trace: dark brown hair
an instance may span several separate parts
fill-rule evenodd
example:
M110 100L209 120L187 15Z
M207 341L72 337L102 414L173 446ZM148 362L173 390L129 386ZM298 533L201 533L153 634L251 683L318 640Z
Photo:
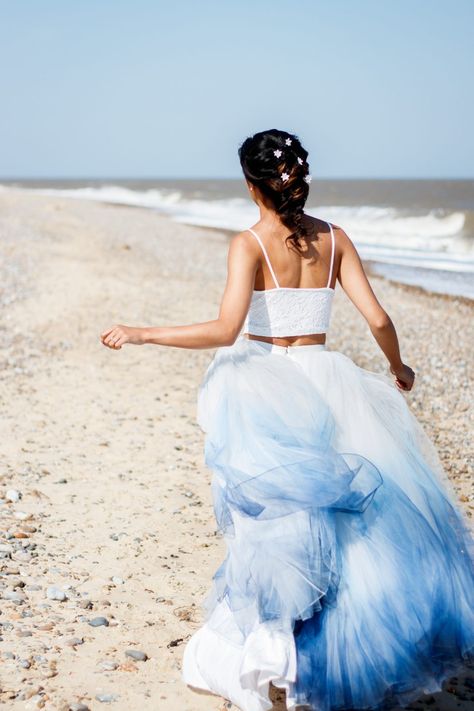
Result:
M310 169L307 160L308 154L297 136L281 130L272 129L259 132L245 139L238 149L239 158L245 178L259 190L273 205L283 224L293 231L287 238L293 241L297 247L300 239L308 236L310 231L303 224L304 207L309 191L309 183L304 180ZM281 177L282 172L288 174L288 179L283 181ZM275 156L274 150L281 151L281 155ZM287 138L292 142L287 146Z

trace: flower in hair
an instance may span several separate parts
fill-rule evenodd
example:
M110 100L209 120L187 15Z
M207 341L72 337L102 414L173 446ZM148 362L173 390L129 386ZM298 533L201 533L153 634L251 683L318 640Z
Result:
M285 182L289 179L289 174L285 172L284 171L281 175L281 179L284 183Z
M304 178L305 182L310 183L312 179L312 176L308 173Z
M282 151L278 149L277 149L273 151L274 155L278 158L282 155Z
M297 160L300 165L302 165L304 161L303 160L302 158L298 157Z
M288 146L290 146L292 142L291 138L286 138L285 143Z

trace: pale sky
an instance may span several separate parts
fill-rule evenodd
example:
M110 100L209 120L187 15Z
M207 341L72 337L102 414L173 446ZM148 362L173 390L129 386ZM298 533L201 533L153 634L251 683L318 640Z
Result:
M176 0L171 3L153 0L0 0L0 177L241 177L237 148L246 136L258 131L275 127L298 134L308 151L314 177L474 177L474 113L472 29L474 25L474 0L243 0Z

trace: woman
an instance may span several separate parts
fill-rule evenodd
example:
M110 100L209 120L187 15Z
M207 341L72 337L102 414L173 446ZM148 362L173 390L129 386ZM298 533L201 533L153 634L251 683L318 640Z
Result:
M261 211L258 224L232 238L228 256L228 277L218 317L213 321L178 327L137 328L117 325L101 334L103 344L117 350L127 343L148 343L187 348L218 348L198 393L198 421L206 434L205 458L214 475L212 486L216 518L227 545L227 557L214 575L214 584L206 602L206 621L185 646L182 677L188 685L223 696L245 711L270 709L269 684L285 689L287 709L303 707L317 711L405 706L425 692L440 691L442 681L472 657L474 644L474 571L471 534L454 492L430 442L401 395L412 388L415 374L401 359L395 327L371 289L355 247L342 229L303 213L309 188L308 155L296 135L273 129L247 138L238 150L249 192ZM325 343L336 280L363 315L388 362L393 379L360 368L340 352L326 350Z

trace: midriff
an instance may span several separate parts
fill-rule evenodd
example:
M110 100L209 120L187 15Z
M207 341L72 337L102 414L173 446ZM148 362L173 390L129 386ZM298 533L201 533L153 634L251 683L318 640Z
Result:
M281 346L293 346L319 344L325 344L326 340L326 334L313 334L297 336L281 337L269 337L245 333L242 335L251 340L257 340Z

